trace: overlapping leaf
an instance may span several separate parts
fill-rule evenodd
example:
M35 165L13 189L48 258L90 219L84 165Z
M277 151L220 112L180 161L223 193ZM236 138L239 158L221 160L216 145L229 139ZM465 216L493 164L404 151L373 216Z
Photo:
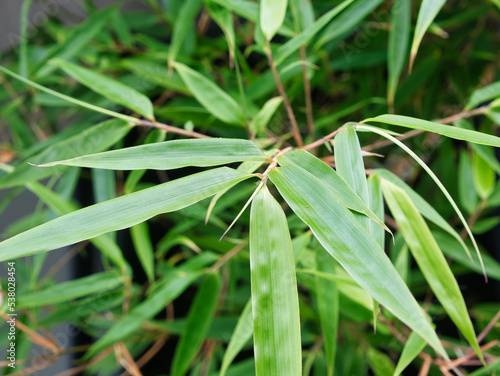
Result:
M299 167L291 165L278 168L271 171L269 176L287 202L293 210L311 229L316 237L327 251L339 262L357 283L367 291L381 304L420 335L445 358L446 354L438 338L426 316L384 252L373 237L322 183L313 175Z
M434 293L452 320L469 342L479 356L482 357L471 320L457 282L447 262L427 225L416 207L406 193L400 188L386 180L382 180L382 187L386 201L416 261Z

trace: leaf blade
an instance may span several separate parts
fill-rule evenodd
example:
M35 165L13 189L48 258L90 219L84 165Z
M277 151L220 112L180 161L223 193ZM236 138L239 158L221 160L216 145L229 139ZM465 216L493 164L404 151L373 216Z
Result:
M97 204L60 217L8 239L0 243L0 260L5 260L37 253L75 243L79 241L95 237L104 233L129 227L146 220L158 214L181 209L214 194L223 189L233 185L252 176L224 167L192 175ZM78 229L78 231L70 231L70 229Z
M138 113L151 120L154 120L153 109L153 105L148 97L134 89L120 82L89 69L77 65L61 59L53 59L50 62L58 67L77 81L99 94Z
M254 325L254 347L257 375L301 375L301 347L298 297L292 247L286 218L281 207L271 195L265 185L253 200L250 215L250 250L252 306Z
M284 21L288 2L287 0L261 0L260 2L259 23L262 31L267 40L270 41L281 27Z
M375 240L345 207L339 203L335 197L325 189L323 184L311 174L299 167L293 166L285 166L272 170L268 175L292 209L311 229L324 248L341 264L356 282L396 316L417 332L445 358L446 354L435 333L420 307L386 255Z
M59 165L76 166L121 170L136 170L149 169L164 170L175 169L189 166L206 167L236 162L253 161L265 161L266 157L262 152L253 142L247 140L211 138L207 139L194 139L176 140L152 143L100 153L88 155L67 160L57 161L42 164L43 167Z

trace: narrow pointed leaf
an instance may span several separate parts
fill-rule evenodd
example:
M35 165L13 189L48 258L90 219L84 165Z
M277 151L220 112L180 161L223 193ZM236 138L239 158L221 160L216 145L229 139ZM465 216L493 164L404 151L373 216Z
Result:
M394 184L403 189L424 217L454 237L460 244L467 254L469 253L468 249L464 241L454 228L437 212L435 208L431 205L407 184L397 176L388 170L384 169L374 169L373 172L378 176Z
M156 289L150 296L132 309L128 314L117 321L87 352L86 357L90 357L100 352L109 346L126 338L138 331L143 323L152 318L162 310L170 302L175 299L200 276L200 272L184 271L178 271L176 275L169 275L168 280L160 282L161 286Z
M345 35L345 36L360 24L361 21L383 2L383 0L357 0L347 8L345 12L344 12L327 26L320 35L314 47L317 51L325 44L330 41Z
M475 350L479 357L482 357L471 320L457 282L448 264L437 243L424 220L416 207L406 193L400 188L385 180L381 180L382 187L385 199L419 267L437 298L449 316Z
M188 314L186 325L186 329L177 346L172 363L171 376L182 376L186 374L190 367L190 365L200 348L211 324L216 308L221 286L221 277L217 274L211 272L202 283L194 299Z
M424 35L427 30L439 12L446 2L446 0L423 0L419 10L414 36L411 48L410 67L410 72L413 65L413 62L416 56L419 46Z
M474 152L472 156L472 169L473 181L475 189L477 193L482 200L486 200L493 191L495 186L495 173L488 163L484 160L482 156L475 152Z
M260 14L259 23L262 31L267 40L270 41L281 27L285 18L288 0L260 0Z
M370 208L377 217L383 222L384 214L384 205L381 187L380 186L380 182L377 176L371 175L367 180L368 185L369 197ZM385 249L385 236L384 229L379 226L371 226L370 231L373 237L375 238L382 249Z
M264 131L269 122L276 111L283 101L281 97L274 97L267 101L262 108L252 120L249 125L250 131L254 134Z
M338 200L346 207L359 213L363 214L380 225L383 228L389 231L385 225L370 209L354 190L336 171L314 156L305 150L298 149L287 153L278 158L278 162L282 167L290 164L294 164L310 172L325 185Z
M356 282L398 318L407 325L422 336L442 356L447 357L445 352L438 338L426 316L386 255L372 236L361 224L314 175L299 167L291 165L274 169L268 174L271 180L292 209L311 229L313 233L323 246L344 268Z
M302 46L307 45L319 32L322 29L337 15L355 0L346 0L323 15L317 20L306 28L298 35L280 46L277 50L276 55L274 58L276 66L280 64L288 57Z
M140 114L149 119L153 119L153 105L148 97L132 88L118 81L91 70L60 59L52 59L51 63L62 69L67 74L82 84L99 94Z
M355 130L352 126L348 126L337 134L335 138L334 150L335 156L335 165L337 173L348 183L367 205L369 205L369 197L364 165L360 144ZM370 231L370 223L366 217L357 215L358 220Z
M253 332L252 302L252 301L250 299L243 310L240 316L223 357L219 376L225 376L228 368L247 342L252 338Z
M399 359L395 370L393 376L399 376L404 370L418 355L425 348L426 342L414 332L412 332L409 337L404 347L401 355Z
M169 61L171 62L175 61L190 29L194 28L194 20L201 7L202 1L200 0L187 0L182 2L182 5L177 16L173 19L174 25L172 35L172 40L169 47L168 56Z
M62 196L43 185L36 182L27 183L27 188L35 194L46 205L57 214L62 215L73 212L79 209L77 206L65 200ZM116 243L109 237L105 235L101 235L91 239L91 243L97 248L123 271L127 274L130 274L130 267L124 257L122 251Z
M277 375L288 376L300 376L302 368L301 363L302 358L298 296L292 247L286 217L281 207L265 186L254 199L251 210L250 219L250 258L251 274L252 306L254 325L254 350L257 376Z
M0 65L0 71L30 86L64 100L66 101L91 110L111 116L115 118L124 120L132 124L137 122L136 118L113 111L97 106L63 94L38 84L15 73Z
M17 298L16 306L24 308L30 308L37 307L64 302L90 295L98 293L100 291L104 291L108 292L121 286L123 286L124 282L123 277L114 271L99 273L48 287L42 290L22 295Z
M108 148L124 137L128 133L132 127L122 120L109 120L91 127L80 133L55 143L51 145L39 153L30 157L28 161L35 164L46 162L46 161L76 157L84 153L92 153L99 152ZM22 162L11 172L0 177L0 188L7 188L25 184L32 181L39 180L52 175L61 170L61 167L55 167L44 169L31 166L26 162Z
M383 123L390 124L413 129L417 129L435 133L452 138L491 146L500 147L500 138L498 137L476 131L469 130L419 119L398 115L381 115L374 118L370 118L363 121L364 123L371 122Z
M472 93L464 109L466 111L470 110L487 101L500 97L500 81L496 82L478 89Z
M266 157L258 147L252 142L247 140L209 138L211 139L193 139L177 140L148 144L126 148L69 159L46 163L40 166L66 165L119 170L137 170L148 169L167 170L191 166L204 167L244 161L265 161Z
M43 75L47 75L55 68L46 64L50 59L58 57L59 58L69 59L85 49L82 48L102 30L113 13L117 11L117 7L111 7L95 13L84 22L74 28L67 38L62 42L56 43L54 47L49 50L44 56L33 65L30 71L30 75L35 75L39 76Z
M213 115L220 120L229 124L242 125L245 121L244 113L240 105L217 85L201 74L184 65L179 63L175 63L174 67L196 99Z
M113 199L102 203L96 204L58 218L8 239L0 243L0 261L34 254L57 248L98 236L107 232L123 229L144 221L156 215L180 209L195 203L252 176L223 167L199 173Z
M154 250L149 234L149 229L146 221L138 224L131 227L130 230L132 240L136 253L150 283L154 282Z
M227 8L216 5L210 1L205 4L212 18L219 26L223 32L225 36L228 46L230 57L230 61L234 61L234 56L236 45L236 39L235 34L233 17L231 12Z
M409 41L411 22L411 0L396 0L391 7L391 20L388 45L388 90L387 94L389 106L393 106L395 94L399 79L406 59Z
M339 317L339 293L336 282L322 278L316 276L316 290L318 310L321 326L324 341L325 355L327 362L328 372L328 376L333 376L335 367L335 360L337 345L337 337ZM318 271L328 274L335 275L335 270L336 262L320 245L316 249L316 267Z

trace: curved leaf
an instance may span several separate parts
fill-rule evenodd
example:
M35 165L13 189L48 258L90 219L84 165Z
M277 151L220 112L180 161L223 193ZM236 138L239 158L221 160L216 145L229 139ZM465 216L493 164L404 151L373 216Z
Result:
M418 355L424 348L426 344L425 341L414 332L412 332L408 338L401 355L399 359L395 370L393 376L399 376L402 372Z
M213 115L222 121L230 124L241 125L245 122L245 118L244 113L240 105L217 85L198 72L180 63L174 63L174 67L196 99Z
M481 359L482 357L471 320L457 282L448 264L437 243L424 220L416 207L405 192L400 188L386 180L382 180L382 189L387 203L412 254L434 293L451 319L469 342Z
M338 261L356 282L397 317L420 335L441 355L447 359L446 353L426 316L386 255L372 236L361 224L316 177L300 167L291 165L273 169L268 175L292 209L311 229L316 237L327 251Z
M153 105L148 97L132 88L120 82L89 69L74 64L60 59L54 59L49 61L60 68L66 73L73 78L97 93L142 115L147 118L152 120L154 119L153 110Z
M381 115L374 118L365 119L362 123L373 122L390 124L413 129L417 129L435 133L452 138L485 145L500 147L500 138L495 136L479 132L441 124L425 120L399 115L389 115Z
M202 0L187 0L182 2L182 5L177 16L173 19L174 23L171 42L169 47L168 54L169 63L176 60L178 53L185 41L189 29L194 27L194 21L196 16L200 9L202 4Z
M421 41L425 33L439 12L446 2L446 0L423 0L419 10L414 36L411 48L410 65L410 72L415 58Z
M67 160L63 160L41 164L41 167L60 165L89 167L105 169L124 170L134 170L149 169L166 170L192 166L204 167L244 161L265 161L266 157L258 147L252 142L247 140L209 138L211 139L190 139L159 142L88 155Z
M270 41L282 25L285 18L288 1L286 0L260 0L260 12L259 23L263 33L267 40Z

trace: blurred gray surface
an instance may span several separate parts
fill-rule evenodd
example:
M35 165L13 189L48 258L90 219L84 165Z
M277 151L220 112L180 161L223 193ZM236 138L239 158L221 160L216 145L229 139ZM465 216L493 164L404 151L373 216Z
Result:
M36 33L36 27L42 27L46 21L48 17L56 17L66 24L70 25L79 23L85 19L85 11L81 5L82 1L70 0L34 0L29 13L28 21L31 28L29 35ZM22 0L0 0L0 54L7 49L14 48L19 41L19 23ZM39 200L27 190L13 199L7 208L0 216L0 233L17 220L34 212ZM66 348L73 346L73 340L77 334L74 326L70 323L53 326L50 334L61 347ZM71 354L62 356L49 368L30 373L30 375L45 376L52 376L74 367ZM41 273L42 276L52 266L67 252L67 248L50 252ZM56 279L61 282L74 279L74 268L70 262L58 272ZM50 354L49 351L38 346L33 346L29 355L31 359ZM100 9L119 2L115 0L94 0L93 3ZM142 5L136 1L124 1L125 5L122 9L130 10ZM0 203L5 196L10 190L0 190ZM0 265L0 276L5 277L5 265ZM0 360L4 360L5 349L0 349ZM2 319L0 326L5 325ZM19 366L16 371L20 370Z

